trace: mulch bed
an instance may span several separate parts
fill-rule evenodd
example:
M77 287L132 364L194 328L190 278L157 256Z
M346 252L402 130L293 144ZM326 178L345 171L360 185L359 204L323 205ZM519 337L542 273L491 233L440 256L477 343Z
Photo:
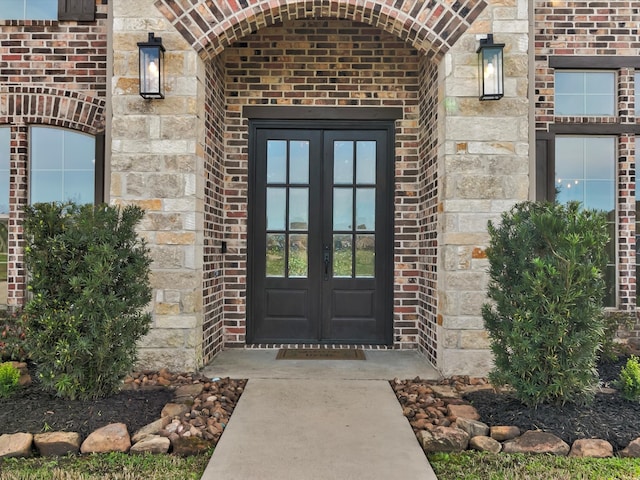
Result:
M569 444L579 438L598 438L608 440L613 446L615 452L623 449L633 440L640 437L640 403L625 400L617 393L597 393L593 403L585 406L567 404L563 406L541 405L535 408L526 406L508 394L486 390L467 393L464 398L477 409L483 422L491 426L502 425L516 425L522 430L541 430L555 434ZM617 379L621 369L626 363L626 358L622 357L617 361L601 363L598 368L602 386L611 386L613 381Z
M71 431L80 433L84 439L92 431L111 423L125 423L131 433L159 418L162 408L175 397L171 390L157 387L141 390L126 390L103 399L91 400L66 400L44 391L35 379L35 375L32 370L33 383L29 386L22 388L15 394L8 398L0 398L0 434L7 434L23 432L36 434L51 431Z

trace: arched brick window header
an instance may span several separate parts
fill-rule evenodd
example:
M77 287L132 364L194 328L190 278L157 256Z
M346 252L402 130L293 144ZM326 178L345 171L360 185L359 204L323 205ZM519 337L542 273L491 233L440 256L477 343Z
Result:
M429 58L440 58L469 27L487 5L485 0L458 0L452 3L439 0L401 0L394 2L375 0L364 2L352 0L247 0L240 2L232 0L185 2L177 0L156 0L155 5L202 57L214 57L223 51L225 47L260 29L288 20L329 18L350 20L367 24L384 30L404 40Z
M105 108L104 99L91 97L75 92L52 88L12 86L0 87L0 124L12 124L16 123L31 124L45 124L77 130L88 134L95 135L104 132L105 126L104 112Z

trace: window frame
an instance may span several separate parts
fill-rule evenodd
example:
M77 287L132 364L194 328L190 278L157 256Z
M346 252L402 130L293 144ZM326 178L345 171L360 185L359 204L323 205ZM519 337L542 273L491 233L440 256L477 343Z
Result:
M18 18L6 18L0 15L0 21L78 21L87 22L95 20L96 4L95 0L57 0L57 7L52 3L53 8L52 15L47 18L29 18L26 14L26 8L30 0L21 0L22 4L23 15Z

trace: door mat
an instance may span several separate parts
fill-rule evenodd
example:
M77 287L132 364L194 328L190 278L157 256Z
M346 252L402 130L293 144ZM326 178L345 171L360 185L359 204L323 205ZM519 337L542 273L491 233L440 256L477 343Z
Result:
M297 349L283 348L278 351L276 359L281 360L350 360L366 360L366 359L363 349Z

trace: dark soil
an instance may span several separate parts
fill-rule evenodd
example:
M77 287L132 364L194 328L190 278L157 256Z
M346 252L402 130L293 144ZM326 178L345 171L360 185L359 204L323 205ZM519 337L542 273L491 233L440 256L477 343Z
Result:
M138 390L127 390L103 399L83 401L63 399L43 391L35 379L30 386L22 388L15 394L8 398L0 398L0 434L23 432L36 434L48 431L59 431L78 432L84 438L93 431L111 423L125 423L128 427L129 432L133 432L159 418L162 408L175 396L170 389L158 387ZM36 378L32 372L32 378Z
M541 430L555 434L570 445L575 440L581 438L598 438L607 440L613 445L615 452L623 449L633 440L640 437L640 403L625 400L617 393L597 393L592 404L585 406L567 404L563 406L543 405L534 408L526 406L508 394L487 390L467 393L464 398L477 409L483 422L491 426L504 425L516 425L522 430ZM617 361L600 363L598 369L603 387L612 386L612 382L617 379L621 369L626 363L626 358L621 358Z

